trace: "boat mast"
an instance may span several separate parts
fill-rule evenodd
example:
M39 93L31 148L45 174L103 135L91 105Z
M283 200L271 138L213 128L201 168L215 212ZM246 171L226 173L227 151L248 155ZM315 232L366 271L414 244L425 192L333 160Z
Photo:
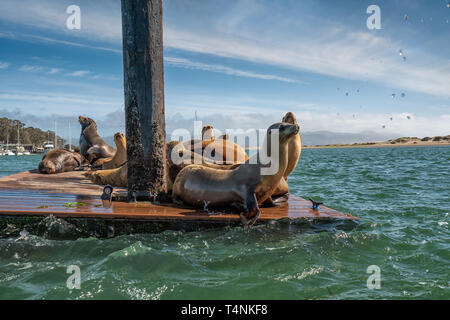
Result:
M54 149L58 148L57 147L57 123L55 119L54 124Z
M69 120L69 148L70 152L72 150L71 137L71 123Z
M18 122L17 127L17 146L16 148L18 149L20 145L20 122Z

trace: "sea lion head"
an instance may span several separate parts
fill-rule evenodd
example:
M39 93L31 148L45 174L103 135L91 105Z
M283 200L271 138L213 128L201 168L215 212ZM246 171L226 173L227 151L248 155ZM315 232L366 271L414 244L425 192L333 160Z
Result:
M270 126L267 131L267 137L271 136L273 131L278 130L280 142L284 142L288 140L299 132L299 128L298 124L293 124L285 122L279 122L281 123L276 123Z
M50 161L44 160L40 162L39 165L38 169L41 174L53 174L56 172L56 168L54 164Z
M92 125L95 125L93 126L97 127L95 121L92 119L87 117L79 116L79 122L81 125L83 130L87 128Z
M283 116L282 122L284 122L292 124L297 124L296 118L295 117L293 113L291 112L287 112L284 117Z
M114 141L117 147L118 146L120 145L124 147L126 146L126 139L123 133L117 132L114 136Z
M178 153L178 157L183 157L184 153L186 150L183 144L184 143L182 143L178 141L170 141L170 142L166 144L166 157L169 162L169 164L172 164L173 162L172 156L176 154L177 151ZM171 153L174 152L175 152L175 154Z
M205 125L202 129L202 140L214 140L214 131L213 126L209 125Z

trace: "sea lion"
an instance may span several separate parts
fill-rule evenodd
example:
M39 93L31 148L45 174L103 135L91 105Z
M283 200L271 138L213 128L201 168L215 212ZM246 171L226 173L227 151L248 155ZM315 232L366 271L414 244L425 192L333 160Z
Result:
M88 179L97 184L104 185L110 185L114 187L127 187L127 164L125 164L120 167L114 169L102 170L92 171L88 171L84 174Z
M193 139L183 142L184 148L193 151L196 145L197 149L198 148L198 144L201 144L203 140L204 141L206 142L206 145L211 142L215 140L214 135L214 130L212 126L210 125L204 125L202 129L202 133L201 135L202 139Z
M278 147L278 159L273 156L269 164L261 163L262 156L259 152L244 164L242 164L231 170L219 170L200 165L191 165L186 167L179 172L175 180L172 193L174 202L182 202L197 208L235 209L240 213L241 221L245 227L250 226L256 221L260 214L259 205L265 202L273 193L282 179L288 163L288 142L299 132L298 124L282 123L276 123L268 128L263 148L270 154ZM272 146L271 137L273 130L278 130L279 136L278 145ZM277 170L270 174L263 171L274 165Z
M295 138L290 140L288 144L288 164L284 174L284 179L287 180L289 175L296 167L298 163L300 157L301 151L301 138L299 132L295 137ZM282 121L287 123L294 124L298 124L294 115L292 112L287 112L285 116L283 117Z
M89 162L81 154L77 152L73 152L66 149L53 149L44 155L44 156L38 167L38 171L43 174L53 174L65 172L73 171L80 168L85 165L89 165Z
M79 141L81 154L93 165L101 165L96 160L107 158L112 158L116 151L114 148L109 145L98 135L97 126L94 120L86 117L79 116L79 122L81 125L81 132Z
M228 137L228 135L222 135L220 139L216 140L215 141L213 127L210 125L205 125L202 129L202 140L194 139L183 143L185 149L201 154L204 157L213 160L214 163L222 165L223 164L229 165L239 163L243 163L248 160L248 155L242 147L228 139L223 139L224 136Z
M300 157L301 151L301 143L300 132L295 137L289 141L288 146L288 164L284 174L283 178L280 183L271 196L272 202L277 203L285 201L289 198L289 187L286 181L290 173L294 170L298 163ZM294 124L298 124L294 115L292 112L288 112L283 118L282 121L288 123ZM271 202L269 201L265 204L270 206Z
M278 184L277 188L274 191L271 196L272 204L270 200L265 203L267 205L273 205L273 203L277 203L285 201L287 201L289 197L289 187L284 177L280 180L279 186Z
M166 144L166 184L168 193L171 193L173 182L180 171L185 167L194 163L194 161L199 155L192 152L184 147L184 144L178 141L172 141ZM116 187L127 187L127 164L120 167L115 169L92 171L85 172L85 176L96 184L105 185L110 185ZM211 163L208 159L203 158L201 164L215 169L231 170L237 167L237 165L219 165ZM178 157L184 160L180 163L173 161L172 156L174 153L178 153Z
M128 167L126 163L118 168L105 170L93 171L86 172L85 176L92 181L97 184L104 185L110 185L116 187L127 187L127 173ZM171 191L173 182L178 172L184 167L183 163L179 168L173 164L170 160L170 156L172 149L178 146L179 150L184 150L184 146L178 141L174 141L166 144L166 184L169 193ZM170 178L173 177L173 180Z
M116 150L115 154L110 160L106 161L102 164L102 169L105 170L114 169L118 168L122 166L126 163L127 159L126 139L124 135L119 132L114 135L114 141L116 145Z

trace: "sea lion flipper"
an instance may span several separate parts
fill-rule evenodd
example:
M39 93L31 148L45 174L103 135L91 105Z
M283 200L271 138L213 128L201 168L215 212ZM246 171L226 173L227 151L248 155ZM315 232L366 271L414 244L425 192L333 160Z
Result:
M289 197L290 194L288 193L285 194L280 196L273 196L271 197L273 202L276 204L280 204L288 201Z
M257 200L255 191L250 194L248 194L246 200L245 198L246 204L246 211L240 214L241 221L244 227L249 227L253 225L259 217L260 213L260 211Z
M273 197L269 197L262 203L262 207L268 208L271 207L275 207L280 205L280 203L276 202L271 198Z

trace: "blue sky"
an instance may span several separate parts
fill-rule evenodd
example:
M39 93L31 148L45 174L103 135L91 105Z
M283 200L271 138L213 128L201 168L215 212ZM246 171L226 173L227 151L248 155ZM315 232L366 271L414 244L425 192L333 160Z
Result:
M221 128L263 128L280 119L285 112L292 110L300 121L303 131L325 130L339 132L358 132L369 131L417 136L450 134L450 8L446 0L365 1L361 0L244 1L164 0L165 94L168 129L181 118L190 120L196 109L200 119L204 119ZM66 136L69 120L77 127L76 117L81 114L93 117L101 123L104 134L122 131L123 90L120 1L0 0L0 115L20 117L30 124L46 129L51 127L54 119L58 120L61 135ZM67 30L66 25L66 9L71 3L81 7L81 30ZM381 30L369 30L366 26L367 6L377 4L381 10Z

